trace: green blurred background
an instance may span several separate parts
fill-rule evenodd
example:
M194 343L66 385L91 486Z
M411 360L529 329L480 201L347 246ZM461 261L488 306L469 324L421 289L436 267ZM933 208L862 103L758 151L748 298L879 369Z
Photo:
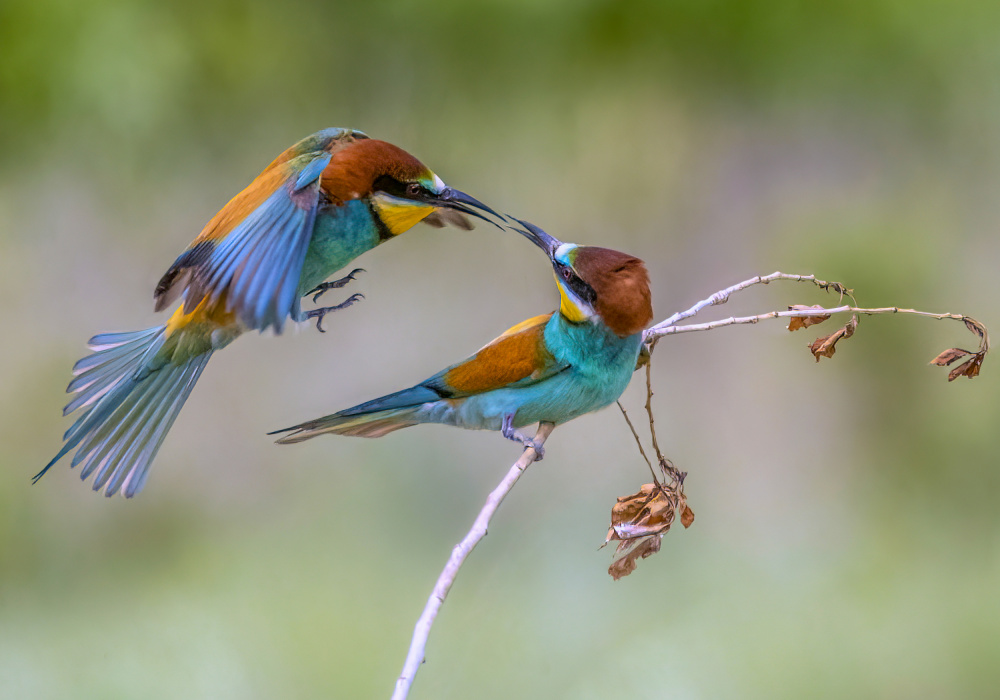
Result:
M162 450L144 494L132 501L96 496L62 463L32 489L28 480L59 448L68 371L92 333L154 326L151 291L163 271L210 217L282 149L323 126L354 126L413 151L450 184L571 240L622 248L649 261L659 319L739 279L777 269L840 280L855 288L861 303L970 313L999 331L1000 4L982 1L858 0L813 4L794 0L418 2L4 0L0 5L0 492L0 696L7 698L360 698L389 696L415 622L444 560L519 450L497 435L422 426L375 441L334 438L277 448L264 433L411 384L473 351L506 327L557 304L546 261L524 240L482 227L471 233L421 227L361 259L363 303L329 321L332 332L243 339L213 361ZM823 327L789 335L778 322L665 339L653 360L661 443L683 470L697 522L666 537L662 551L620 583L608 578L609 550L598 551L615 497L635 491L648 475L617 408L588 416L555 431L546 459L518 485L461 575L433 631L414 698L888 698L993 697L1000 686L1000 540L997 360L987 360L981 379L951 383L926 361L948 346L975 344L960 324L884 316L862 322L858 334L818 366L804 347ZM820 292L790 283L749 291L715 316L834 301ZM624 400L640 416L643 390L637 381Z

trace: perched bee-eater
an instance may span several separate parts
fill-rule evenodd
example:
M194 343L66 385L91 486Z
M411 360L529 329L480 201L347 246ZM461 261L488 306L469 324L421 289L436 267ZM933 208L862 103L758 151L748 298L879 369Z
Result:
M345 286L359 270L335 281L324 281L364 252L424 221L439 227L449 223L468 230L472 228L464 213L489 221L475 210L496 214L477 200L449 187L415 157L393 145L353 130L330 128L309 136L282 153L248 186L217 213L162 277L154 293L155 310L162 310L179 298L183 301L165 325L134 332L101 334L90 339L91 354L77 362L67 391L77 393L63 412L83 411L64 435L64 446L35 479L75 448L71 466L81 465L81 479L94 475L93 489L131 497L142 489L154 456L213 352L224 347L247 330L282 332L285 322L315 318L320 331L324 315L352 304L362 295L354 295L339 305L302 312L299 297Z
M648 273L642 261L628 254L604 248L563 243L524 221L526 230L517 229L544 250L551 260L561 298L559 311L526 320L512 328L467 359L410 388L278 432L291 432L276 442L293 444L324 433L376 437L420 423L441 423L469 429L499 430L506 438L528 445L532 442L516 429L539 421L560 424L613 403L623 393L635 369L642 342L642 331L652 318Z

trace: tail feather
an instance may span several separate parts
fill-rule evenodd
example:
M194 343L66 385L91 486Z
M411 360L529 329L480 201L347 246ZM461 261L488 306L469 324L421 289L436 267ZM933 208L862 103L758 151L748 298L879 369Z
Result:
M437 402L448 396L424 383L362 403L334 414L270 433L275 434L287 432L292 433L276 440L277 444L288 444L300 442L325 433L374 438L423 422L418 414L425 404Z
M88 348L95 353L122 347L141 345L149 338L157 335L162 331L162 327L152 327L144 330L136 331L104 333L93 336L88 342ZM93 355L82 359L78 365L93 357Z
M327 433L361 437L376 438L397 430L415 425L420 422L415 415L420 406L406 408L385 410L359 415L335 414L271 433L275 434L285 432L291 433L276 440L277 444L291 444L301 442L322 434Z
M122 460L122 465L133 465L128 471L121 470L121 482L113 478L106 491L106 495L112 495L121 487L126 497L131 497L140 491L148 474L149 467L204 368L209 358L207 354L200 356L184 367L176 378L172 377L164 397L151 404L150 414L143 420L137 422L131 431L131 436L126 436L126 443L135 440L129 452ZM145 428L150 424L154 425L152 430Z
M129 400L123 401L104 424L83 442L78 449L78 453L86 451L81 472L81 479L85 479L94 474L93 488L96 492L102 488L115 470L125 462L118 457L127 451L132 441L127 438L136 426L143 426L151 408L160 400L165 389L169 389L171 377L169 373L161 371L154 375L145 390L140 393L136 392Z
M200 366L188 373L182 383L181 391L174 396L165 410L163 419L156 421L154 430L147 433L144 439L138 442L135 450L136 458L136 467L123 476L123 480L120 485L126 497L131 497L141 490L146 480L151 462L161 445L180 410L194 386L209 357L204 357L201 361Z
M94 475L93 489L110 496L120 491L128 498L140 491L147 477L149 466L212 353L208 352L191 358L182 364L165 364L156 357L166 339L165 326L136 332L101 334L91 339L90 346L94 353L80 360L74 367L75 377L67 390L77 394L65 409L64 414L79 409L83 411L64 435L65 444L57 454L34 478L36 482L60 459L76 449L70 467L81 465L81 479Z
M127 381L130 375L129 369L134 368L143 356L148 348L140 347L136 349L116 350L122 354L112 359L107 360L80 374L72 380L67 388L67 392L78 394L63 410L64 416L80 408L84 408L93 404L122 382ZM105 351L91 356L92 357L111 352Z
M147 348L150 339L159 335L161 328L156 327L132 333L94 335L88 342L88 346L92 353L76 362L72 371L74 376L78 377L83 374L117 361L124 357L132 357L143 354ZM110 342L106 339L110 336L135 336L120 342ZM118 351L111 354L110 350ZM77 382L73 381L71 387Z
M415 386L380 397L341 411L333 415L342 416L360 416L390 409L405 408L412 408L427 403L436 401L449 396L424 384L420 384Z

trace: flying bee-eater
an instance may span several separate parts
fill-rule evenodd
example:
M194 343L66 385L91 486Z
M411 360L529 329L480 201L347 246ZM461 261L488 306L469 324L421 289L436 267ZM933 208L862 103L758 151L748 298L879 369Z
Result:
M277 440L281 444L295 443L326 433L375 438L419 423L440 423L464 428L500 431L507 438L527 445L534 444L517 429L538 422L564 423L583 414L608 406L620 397L634 372L642 343L642 331L653 318L648 273L641 259L605 248L564 243L525 221L523 230L515 228L539 246L550 258L561 300L557 311L529 319L514 326L470 357L412 387L281 431L291 433Z
M75 423L64 433L62 450L35 476L35 482L63 456L75 451L71 466L80 466L82 480L93 475L93 490L132 497L143 488L152 460L212 354L249 330L282 332L285 322L315 319L320 331L324 315L355 303L362 295L353 295L341 304L302 312L298 299L346 285L359 269L336 281L324 281L363 253L424 221L438 227L448 224L470 230L467 214L488 221L480 212L496 213L476 199L449 187L420 161L396 146L349 129L332 128L319 131L286 150L208 222L204 229L163 275L154 292L154 310L161 311L179 299L183 302L164 325L139 331L96 335L89 342L91 354L77 362L67 391L77 394L64 409L64 415L80 410Z

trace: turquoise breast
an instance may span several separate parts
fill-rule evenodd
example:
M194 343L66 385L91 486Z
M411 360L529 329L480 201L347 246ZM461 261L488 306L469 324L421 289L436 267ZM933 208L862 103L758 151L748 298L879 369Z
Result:
M331 205L320 209L317 216L312 237L307 251L300 278L298 294L303 295L343 268L360 255L382 242L378 226L365 200L353 200L339 206Z

